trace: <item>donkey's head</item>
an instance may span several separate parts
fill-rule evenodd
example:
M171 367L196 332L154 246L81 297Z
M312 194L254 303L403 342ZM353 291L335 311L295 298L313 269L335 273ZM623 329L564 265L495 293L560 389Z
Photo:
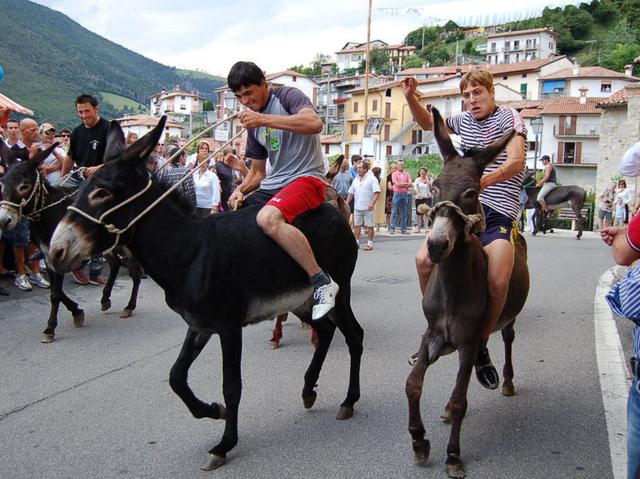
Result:
M444 160L444 167L442 172L434 182L433 187L435 204L430 213L432 225L427 243L429 255L432 261L439 262L447 258L455 246L456 241L464 239L473 229L473 223L479 220L482 208L479 201L480 187L480 179L486 166L504 149L515 133L510 131L484 149L467 151L462 157L453 145L447 127L437 109L432 108L434 123L434 134Z
M27 161L14 162L12 166L0 180L0 186L2 190L2 202L0 206L0 230L12 231L20 221L23 214L29 214L37 208L36 203L40 207L45 194L43 190L44 178L43 174L39 173L38 168L59 144L55 143L44 150L40 151ZM0 155L4 158L13 158L10 149L0 139Z
M123 132L117 121L112 121L108 135L103 167L96 171L80 188L73 204L57 227L51 240L50 257L52 266L59 272L65 272L77 267L82 259L109 249L117 244L127 244L131 238L131 228L123 232L131 222L150 202L150 198L145 193L150 184L150 179L145 166L145 162L154 150L164 129L166 117L162 117L157 126L129 147L125 145Z

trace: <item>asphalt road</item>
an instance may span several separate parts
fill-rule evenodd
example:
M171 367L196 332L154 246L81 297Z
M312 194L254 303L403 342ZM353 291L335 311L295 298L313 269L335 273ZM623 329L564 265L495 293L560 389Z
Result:
M318 384L318 400L312 410L304 410L300 396L303 375L312 353L309 331L302 330L294 316L286 323L281 350L269 350L271 322L244 329L243 394L240 410L239 442L223 468L209 473L198 470L208 451L220 439L223 423L194 419L168 386L168 372L178 353L187 326L165 306L162 291L150 280L144 280L137 309L132 319L118 319L129 292L129 280L120 278L114 291L113 312L100 313L98 287L69 287L69 294L80 301L87 315L86 327L74 330L69 313L62 311L56 342L45 346L38 341L48 313L48 297L41 291L15 294L0 301L0 437L0 478L249 478L369 478L446 477L444 466L449 428L438 419L453 386L457 367L456 354L441 359L427 371L421 410L433 451L426 467L415 467L407 425L407 407L404 392L408 355L416 349L426 324L420 309L413 259L420 238L379 238L373 252L361 252L353 284L353 309L366 334L362 370L362 397L351 420L339 422L334 417L346 392L349 356L341 334L337 332ZM532 286L526 307L518 320L514 353L516 397L505 398L497 391L486 391L472 378L467 416L463 424L461 445L468 478L612 478L608 440L594 350L593 297L598 278L612 263L609 250L598 240L548 236L529 239ZM219 344L214 338L191 369L190 382L197 395L206 401L221 400L221 360ZM494 364L502 366L502 340L495 334L490 343Z

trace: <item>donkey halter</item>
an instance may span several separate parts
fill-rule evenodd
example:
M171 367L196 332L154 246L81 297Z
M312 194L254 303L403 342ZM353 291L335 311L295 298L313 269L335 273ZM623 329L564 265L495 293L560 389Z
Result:
M484 231L486 226L483 212L466 215L459 206L452 202L447 200L439 202L433 206L429 213L429 220L433 222L437 211L443 207L447 207L452 208L457 215L461 218L465 225L464 228L464 242L470 242L473 234Z
M72 211L80 215L96 224L104 226L109 233L116 235L115 242L111 247L104 251L104 253L109 253L117 246L121 235L131 228L150 209L150 207L142 212L127 225L123 228L119 228L113 224L107 223L104 220L105 217L130 203L141 196L154 184L150 178L148 183L142 190L106 211L98 218L96 218L74 206L68 206L67 210ZM156 205L151 205L152 207Z
M69 194L65 195L59 200L45 206L45 203L49 193L45 185L44 180L39 171L36 170L36 180L31 193L28 198L22 200L19 204L6 200L0 201L0 206L5 206L17 210L18 218L18 222L22 219L24 207L28 205L33 199L34 203L34 210L24 215L28 220L34 221L38 221L42 212L65 201L67 198L71 197L77 193L77 189Z

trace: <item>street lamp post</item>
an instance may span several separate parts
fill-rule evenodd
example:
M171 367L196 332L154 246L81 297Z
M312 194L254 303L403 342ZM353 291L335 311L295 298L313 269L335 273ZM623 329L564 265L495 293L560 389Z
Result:
M230 91L227 91L224 96L224 100L227 111L227 117L235 112L237 104L237 99L234 93ZM229 120L228 131L228 135L227 140L233 137L233 120Z
M537 161L539 154L541 151L540 140L543 127L543 120L542 116L539 116L533 119L532 119L530 123L535 137L534 164L534 175L536 174L537 168Z

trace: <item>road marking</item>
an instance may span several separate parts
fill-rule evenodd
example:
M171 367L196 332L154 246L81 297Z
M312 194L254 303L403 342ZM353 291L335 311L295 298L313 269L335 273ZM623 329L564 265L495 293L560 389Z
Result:
M607 427L613 475L614 479L626 479L627 470L626 429L626 406L630 382L623 351L613 314L604 297L615 282L614 268L610 268L600 277L594 299L594 315L595 337L598 371Z

